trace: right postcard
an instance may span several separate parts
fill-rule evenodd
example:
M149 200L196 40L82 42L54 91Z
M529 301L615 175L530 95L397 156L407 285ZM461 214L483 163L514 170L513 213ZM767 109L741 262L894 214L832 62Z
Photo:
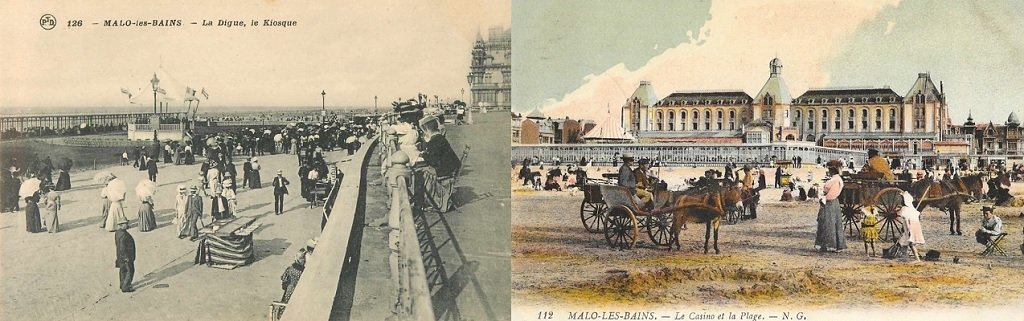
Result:
M1024 296L1024 133L1020 121L1024 88L1021 58L1024 54L1024 4L1015 1L945 2L910 0L833 1L513 1L512 18L515 27L511 127L511 288L513 320L1023 320Z

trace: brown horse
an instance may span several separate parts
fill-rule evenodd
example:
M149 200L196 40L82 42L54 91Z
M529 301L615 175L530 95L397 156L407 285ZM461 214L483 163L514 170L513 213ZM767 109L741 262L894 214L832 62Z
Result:
M968 175L960 176L958 185L962 185L966 191L967 194L971 196L971 200L967 202L984 199L985 195L984 188L986 183L985 181L985 173L974 173Z
M909 191L917 203L915 206L917 210L922 211L929 206L940 210L949 215L950 223L950 235L962 235L961 226L961 209L964 201L973 198L970 194L971 188L964 182L962 178L939 180L924 179L911 183Z
M680 194L675 198L673 208L665 211L674 212L672 226L670 230L669 250L674 243L678 251L680 247L679 236L682 226L688 221L706 224L704 253L708 254L709 244L713 229L714 242L713 246L716 254L720 254L718 243L719 228L721 223L721 219L724 215L726 207L735 206L742 201L741 191L739 187L733 186L718 187L714 186L687 193Z

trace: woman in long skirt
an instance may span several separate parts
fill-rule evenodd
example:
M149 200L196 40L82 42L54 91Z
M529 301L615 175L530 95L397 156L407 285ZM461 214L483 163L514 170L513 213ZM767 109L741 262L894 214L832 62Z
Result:
M250 184L249 188L253 189L257 189L261 187L261 180L259 171L261 167L259 163L257 158L253 157L252 166L252 171L249 173L253 176L249 180Z
M57 182L54 190L58 191L62 191L71 189L71 182L70 177L68 173L65 169L60 169Z
M102 217L100 228L105 228L106 226L107 217L109 214L111 203L109 199L106 194L106 187L101 190L101 198L103 199L103 203L101 213L101 219Z
M143 232L147 232L152 230L156 228L156 220L155 215L153 209L153 205L154 207L152 196L148 196L143 199L138 213L139 221L139 230Z
M112 232L116 231L118 223L128 222L122 203L125 199L127 189L123 181L111 175L110 176L106 189L106 194L108 199L111 203L107 214L105 226L107 231Z
M830 178L825 184L823 189L824 195L822 199L822 204L818 213L816 238L814 248L820 251L840 252L847 248L845 238L843 234L841 211L838 198L843 188L843 182L839 174L840 169L842 165L840 161L833 160L828 163L828 171Z
M26 204L25 210L26 220L26 230L31 233L35 233L42 232L41 220L40 216L40 212L38 206L39 194L38 192L33 195L25 198Z
M46 195L46 207L47 211L46 220L47 232L52 233L56 233L60 231L59 225L58 212L61 206L60 201L60 197L58 192L54 190L50 190Z
M179 236L182 235L187 234L187 228L188 226L186 220L187 219L186 210L187 202L188 198L187 191L184 185L178 185L177 189L178 193L175 198L175 216L174 223L178 228L178 232Z

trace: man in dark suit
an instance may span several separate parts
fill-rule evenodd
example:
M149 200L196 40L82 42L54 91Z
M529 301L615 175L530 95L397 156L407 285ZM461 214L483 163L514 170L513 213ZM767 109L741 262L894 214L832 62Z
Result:
M150 181L156 182L158 170L157 167L157 163L155 159L153 158L149 158L147 162L147 167L149 178Z
M272 186L274 190L275 206L275 214L279 215L283 213L283 209L284 195L288 193L287 185L291 183L287 179L283 177L283 174L281 170L278 170L277 175L274 179Z
M131 287L134 274L134 263L136 256L136 249L134 239L127 230L128 226L127 222L121 222L118 226L115 235L116 256L115 267L119 268L120 291L125 292L132 292L135 290Z
M244 174L243 182L242 186L248 187L251 176L252 168L251 158L247 158L243 165L243 176Z

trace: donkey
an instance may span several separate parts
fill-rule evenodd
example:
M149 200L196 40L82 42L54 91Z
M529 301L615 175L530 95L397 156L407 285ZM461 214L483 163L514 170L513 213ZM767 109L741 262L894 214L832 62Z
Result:
M742 202L741 189L735 186L726 186L724 187L711 187L679 195L675 198L673 207L665 212L673 212L673 220L670 232L670 240L669 251L674 243L677 250L681 249L679 235L682 227L688 221L706 224L704 248L704 255L709 252L709 242L713 230L715 254L720 254L718 243L719 228L721 223L721 219L725 214L726 207L735 206Z
M967 186L962 179L958 178L957 179L937 180L924 179L911 183L909 191L917 202L915 206L917 210L922 211L929 206L940 210L949 215L950 223L950 235L962 235L961 226L961 211L962 205L965 201L974 198L970 195L971 189Z

